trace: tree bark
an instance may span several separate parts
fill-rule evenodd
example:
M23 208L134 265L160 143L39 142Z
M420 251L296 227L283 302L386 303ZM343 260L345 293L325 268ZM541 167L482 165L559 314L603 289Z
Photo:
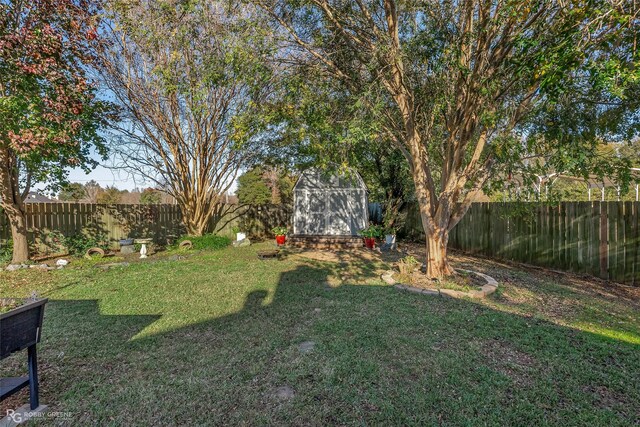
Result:
M442 229L437 227L436 231L428 232L426 236L427 258L427 268L426 273L429 278L441 278L453 274L454 270L450 266L448 262L447 252L447 248L449 233L446 228Z
M22 211L17 211L19 212L9 218L11 226L13 245L13 252L12 263L16 264L26 262L29 258L29 249L27 237L26 217Z
M207 199L198 201L196 200L178 201L183 217L183 221L186 231L189 236L201 236L207 232L209 228L210 221L215 211L208 209Z
M17 159L9 149L5 148L0 148L0 206L3 210L9 221L11 229L13 244L13 252L12 263L21 263L29 260L29 250L27 238L27 234L26 217L21 193L19 187Z

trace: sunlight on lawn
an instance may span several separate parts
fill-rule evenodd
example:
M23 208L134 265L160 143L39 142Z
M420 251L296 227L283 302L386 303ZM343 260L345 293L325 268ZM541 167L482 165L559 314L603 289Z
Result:
M537 282L538 290L527 289L523 283L517 281L511 283L501 284L502 288L497 295L478 303L500 311L527 317L543 319L554 324L632 344L640 344L640 326L633 316L633 308L629 307L621 300L614 303L563 287L563 292L561 296L556 295L558 287L562 287L559 283ZM547 292L547 287L551 287L554 292Z
M380 281L379 272L391 267L367 252L342 253L329 260L327 253L289 252L279 260L258 261L256 251L269 246L265 243L249 247L199 252L177 260L158 258L104 271L94 267L56 271L44 275L26 271L0 277L12 280L0 289L2 295L28 295L36 288L49 298L41 346L43 398L55 407L81 414L87 426L115 418L114 424L126 425L131 416L172 420L173 408L189 408L189 412L228 421L228 407L244 419L260 419L265 424L279 424L281 414L291 414L291 421L323 419L339 410L346 421L361 420L360 408L380 408L369 413L371 424L412 423L404 414L416 414L423 421L435 413L446 413L454 426L476 418L491 426L509 418L507 424L534 424L553 416L562 421L575 420L574 425L611 425L636 411L640 397L634 387L640 337L637 316L630 301L567 286L566 282L476 259L470 267L495 275L502 285L498 293L483 301L433 297L398 291ZM284 403L273 394L286 384L292 388L296 397ZM6 375L22 368L23 360L17 357L3 368ZM571 402L566 409L553 409L556 402ZM313 351L301 349L311 342Z
M619 329L605 328L593 323L578 323L571 326L574 328L585 332L589 332L595 334L605 337L633 344L640 345L640 334Z

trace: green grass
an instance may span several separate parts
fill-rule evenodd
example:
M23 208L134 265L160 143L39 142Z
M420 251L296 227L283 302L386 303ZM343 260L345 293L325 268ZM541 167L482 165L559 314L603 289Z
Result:
M200 250L205 249L209 249L213 250L218 249L223 249L231 244L231 240L227 237L217 235L213 234L206 234L202 236L182 236L178 241L176 245L177 246L184 241L187 240L191 241L193 245L193 249Z
M629 425L640 422L640 320L637 303L622 295L610 295L573 280L509 268L485 260L459 259L455 265L485 271L502 281L499 292L484 302L402 293L380 281L378 273L387 267L356 256L333 263L291 255L281 260L259 261L255 251L269 247L267 243L248 247L190 253L186 258L162 256L105 271L89 266L45 273L28 270L0 274L0 297L28 296L34 289L49 298L40 349L41 399L51 410L72 412L71 425L236 425L334 425ZM0 377L24 372L24 354L1 361ZM296 391L292 399L279 399L273 392L286 385ZM299 343L315 341L314 351L300 352ZM19 404L27 398L24 393L6 403Z

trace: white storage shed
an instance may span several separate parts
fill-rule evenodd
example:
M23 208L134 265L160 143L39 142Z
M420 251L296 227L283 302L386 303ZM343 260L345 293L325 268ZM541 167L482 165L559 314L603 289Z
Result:
M368 224L368 202L367 189L361 177L356 171L352 170L345 173L330 173L314 168L303 172L294 187L294 207L293 230L295 236L354 236Z

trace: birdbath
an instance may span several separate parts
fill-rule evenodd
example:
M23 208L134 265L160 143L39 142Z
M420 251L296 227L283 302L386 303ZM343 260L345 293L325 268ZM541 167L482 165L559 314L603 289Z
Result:
M135 239L134 243L139 244L141 244L140 254L140 258L142 259L147 258L147 244L151 244L153 240L154 239L148 238L144 238L140 239Z

